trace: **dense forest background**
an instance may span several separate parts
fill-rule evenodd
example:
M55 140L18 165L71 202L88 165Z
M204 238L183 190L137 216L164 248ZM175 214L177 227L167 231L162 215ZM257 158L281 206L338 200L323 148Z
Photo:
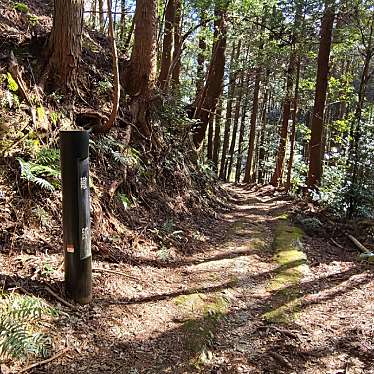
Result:
M371 151L373 136L373 4L369 1L342 2L328 1L263 2L249 1L175 1L161 2L117 1L110 3L111 15L106 1L74 2L69 7L56 1L52 34L46 39L51 24L25 3L15 3L13 17L21 18L27 29L23 42L30 42L28 63L24 73L31 79L30 87L22 89L21 73L3 73L3 105L14 109L20 102L17 90L20 84L22 99L45 119L32 121L46 132L58 130L67 118L79 125L93 128L97 132L108 132L112 126L127 128L126 140L121 139L121 147L142 157L150 152L156 163L159 155L184 149L205 170L214 173L220 180L250 183L268 183L296 194L307 193L314 199L330 205L338 213L349 217L372 214L372 193ZM18 135L9 131L2 140L3 154L16 154L18 149L12 146ZM108 67L113 56L113 70ZM4 51L12 45L3 44ZM117 48L110 48L114 40Z

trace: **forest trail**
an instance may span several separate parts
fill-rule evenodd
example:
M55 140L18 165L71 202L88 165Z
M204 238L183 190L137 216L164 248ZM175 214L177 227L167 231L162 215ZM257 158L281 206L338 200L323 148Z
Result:
M231 197L231 208L222 215L203 248L197 248L192 255L179 262L146 261L119 265L115 270L127 273L129 277L104 273L95 273L93 286L94 300L92 304L61 317L54 329L61 343L72 348L68 354L39 369L35 369L34 373L199 373L374 373L374 332L373 328L374 282L370 266L358 263L354 252L345 252L328 244L325 239L302 237L302 233L286 220L286 214L291 208L292 201L284 200L281 196L271 197L229 185L227 189ZM96 267L113 268L111 264L95 262ZM285 241L293 248L283 248Z

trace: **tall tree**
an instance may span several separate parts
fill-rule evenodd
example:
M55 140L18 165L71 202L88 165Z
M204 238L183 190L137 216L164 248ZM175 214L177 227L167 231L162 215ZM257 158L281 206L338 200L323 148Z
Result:
M294 21L294 28L289 62L287 71L285 99L283 105L282 122L280 132L280 137L275 169L270 183L274 186L278 186L282 183L284 168L288 133L288 129L291 111L291 107L293 98L293 89L295 77L295 69L297 58L296 44L298 32L302 18L303 0L296 1L296 9Z
M246 77L243 88L247 88L244 100L241 111L241 115L239 135L238 144L238 152L236 168L235 177L235 183L239 183L242 170L243 154L243 146L244 136L246 124L246 119L247 111L249 103L250 96L248 88L250 75L249 71L246 73Z
M175 11L176 13L175 4L175 0L168 0L165 11L165 20L164 33L162 53L161 60L161 65L159 77L159 85L162 90L167 89L169 71L171 66L172 61L173 41L173 32L175 20Z
M198 125L193 128L193 141L196 148L200 147L205 136L205 134L208 124L210 113L214 113L220 95L222 91L224 74L227 27L226 16L227 18L227 3L222 6L217 6L215 10L216 15L215 28L215 32L217 36L216 41L213 46L212 56L205 85L204 85L197 101L194 118L198 120Z
M243 88L244 78L244 72L243 68L240 74L239 83L237 87L236 102L235 107L233 127L232 134L231 142L229 152L229 157L228 161L227 170L225 173L225 179L230 180L234 158L235 149L238 129L242 102L244 87Z
M134 43L129 64L122 74L123 87L130 96L130 109L132 114L133 120L141 134L151 140L156 146L158 142L156 134L152 133L149 115L149 106L150 100L155 88L157 60L156 57L156 38L157 0L137 0L136 4L135 19Z
M363 65L358 92L357 102L352 123L351 124L351 140L349 152L349 166L348 171L350 182L348 207L347 212L348 217L351 218L357 214L358 203L357 194L354 190L357 189L359 182L359 171L362 152L360 152L360 145L362 138L362 124L364 104L366 98L368 85L371 77L374 73L374 70L370 71L371 62L374 55L374 9L372 8L368 11L370 19L367 23L367 36L365 32L365 13L360 11L358 3L355 10L355 20L361 35L361 41L364 48L361 54L363 57Z
M104 32L105 25L104 18L104 13L103 0L98 0L99 12L99 24L100 32Z
M222 148L221 161L219 175L219 179L225 179L225 168L226 162L227 152L229 145L231 127L232 117L232 110L237 74L235 67L240 55L240 39L237 47L233 41L230 59L230 68L227 97L226 106L226 114L224 132L224 136Z
M265 91L263 97L261 108L261 126L259 135L258 156L258 163L257 167L258 173L258 183L263 184L265 175L265 160L266 152L265 141L266 135L267 115L269 96L269 82L270 70L271 69L267 68L265 73L265 77L264 81Z
M213 159L212 159L215 170L218 171L219 154L220 150L221 142L221 133L220 135L222 116L222 96L221 96L216 110L215 121L214 132L213 153Z
M296 126L298 107L299 93L300 71L300 67L301 63L300 61L300 57L298 57L296 69L296 74L295 91L293 100L292 115L292 125L290 139L290 152L288 164L286 187L287 192L291 186L291 177L294 157L296 132Z
M206 40L205 36L203 32L201 32L199 36L198 45L197 64L196 91L198 95L200 93L204 83L204 70L205 58L206 44ZM203 20L205 16L201 15L201 20Z
M182 40L181 32L182 14L182 0L175 0L175 16L173 28L174 36L174 46L172 63L171 68L171 72L172 86L174 91L178 89L180 84L181 61L181 57L180 52L182 45L181 46Z
M214 120L215 114L213 113L212 112L209 118L208 128L207 141L207 159L211 161L212 161L213 157L213 144L214 138L213 140L214 130Z
M107 0L108 16L109 23L108 27L109 29L109 35L111 43L112 51L112 64L113 80L114 82L113 87L113 91L112 110L110 116L108 120L99 131L104 133L109 131L113 126L115 122L117 115L119 107L120 93L119 68L118 63L118 56L116 43L115 38L115 34L113 18L112 13L112 0Z
M248 184L251 180L252 174L252 166L254 155L254 148L256 133L256 127L258 111L260 84L262 71L261 67L256 68L255 83L253 94L252 109L250 123L250 127L248 149L247 158L245 172L245 176L243 182Z
M50 56L49 62L50 72L49 76L53 75L53 80L56 84L65 89L72 90L77 86L76 81L77 68L81 58L82 39L83 15L84 0L55 0L54 5L53 27L49 39L48 45Z
M332 39L332 33L335 16L335 0L326 0L325 5L324 14L322 19L320 35L320 41L318 57L318 63L316 84L314 104L311 129L311 136L309 150L310 154L309 157L308 188L315 189L320 185L322 173L322 145L323 123L325 105L328 85L329 62Z

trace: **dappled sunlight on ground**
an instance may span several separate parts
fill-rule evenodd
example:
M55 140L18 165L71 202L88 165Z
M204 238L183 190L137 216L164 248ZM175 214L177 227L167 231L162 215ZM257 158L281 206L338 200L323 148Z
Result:
M374 334L373 327L374 283L371 268L356 261L353 254L342 254L321 239L309 238L285 219L291 202L276 198L259 197L244 189L228 186L235 208L223 215L207 237L203 248L196 248L196 252L171 261L155 261L145 257L139 262L124 261L114 268L123 275L104 273L94 273L94 302L76 312L69 311L59 319L56 340L73 347L68 355L47 365L45 371L58 374L82 372L101 373L302 373L310 374L335 373L348 367L351 373L374 373ZM97 261L94 267L107 268L109 263ZM1 274L2 282L8 282L11 275ZM58 272L56 282L62 282L63 272Z

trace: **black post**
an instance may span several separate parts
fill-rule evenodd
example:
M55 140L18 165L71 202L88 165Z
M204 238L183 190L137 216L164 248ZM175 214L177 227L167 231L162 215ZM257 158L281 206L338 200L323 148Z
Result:
M92 268L91 245L90 222L89 177L89 135L87 131L76 130L60 131L61 166L62 184L63 220L63 232L64 254L65 276L65 286L66 294L80 304L86 304L90 302L92 298Z

